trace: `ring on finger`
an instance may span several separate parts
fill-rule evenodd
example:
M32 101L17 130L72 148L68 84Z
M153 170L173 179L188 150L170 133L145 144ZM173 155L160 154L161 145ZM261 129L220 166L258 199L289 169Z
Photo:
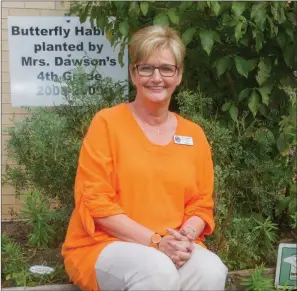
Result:
M192 233L193 236L196 237L196 232L193 228L189 227L186 227L186 229L189 229Z

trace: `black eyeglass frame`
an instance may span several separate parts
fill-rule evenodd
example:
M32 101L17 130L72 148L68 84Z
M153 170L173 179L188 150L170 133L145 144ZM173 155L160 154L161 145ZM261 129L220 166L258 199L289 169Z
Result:
M156 67L158 66L154 66L146 64L141 64L137 65L134 65L139 76L144 77L151 77L154 73L157 68L161 76L166 77L173 77L175 75L179 68L177 65L170 65L172 64L163 65ZM170 66L175 68L175 70L173 74L174 75L165 76L161 74L163 73L161 73L159 68L163 67L165 66ZM144 75L146 76L139 74L139 72L138 67L140 66L148 66L153 68L155 70L153 70L151 75Z

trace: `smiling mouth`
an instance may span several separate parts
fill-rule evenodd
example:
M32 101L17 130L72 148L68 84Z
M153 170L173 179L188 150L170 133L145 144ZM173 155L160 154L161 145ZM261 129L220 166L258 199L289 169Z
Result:
M146 88L156 90L164 89L166 87L162 86L146 86Z

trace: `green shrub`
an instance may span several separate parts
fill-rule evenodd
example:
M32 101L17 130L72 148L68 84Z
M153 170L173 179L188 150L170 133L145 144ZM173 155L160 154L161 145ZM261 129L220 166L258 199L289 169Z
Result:
M54 272L47 274L40 275L38 274L34 274L29 271L29 267L34 263L31 256L32 252L25 250L25 247L15 242L4 234L1 234L1 254L2 260L1 277L2 283L5 281L10 283L11 286L18 286L22 287L31 286L35 286L47 284L52 284L57 282L66 282L67 278L67 275L62 264L59 262L53 266Z
M292 172L288 170L283 162L286 158L281 158L273 141L273 135L270 128L257 119L248 127L243 119L237 124L225 124L216 120L211 101L198 90L197 92L185 91L178 93L177 98L181 114L202 126L208 138L212 148L215 171L215 186L214 197L216 204L215 213L216 227L214 235L207 242L209 247L218 252L232 269L252 268L257 263L264 262L273 262L276 258L274 247L280 229L275 213L275 207L279 199L279 193L290 184Z
M73 207L73 189L78 157L82 141L90 123L96 112L103 108L109 107L116 104L128 100L125 95L126 89L126 84L122 82L114 82L109 78L103 78L94 83L88 80L89 74L85 73L80 67L73 72L73 78L62 84L62 90L64 94L64 104L50 108L38 108L30 111L32 115L21 121L15 122L15 126L8 129L9 139L7 143L7 153L17 166L6 166L6 174L4 177L4 182L13 185L18 193L29 190L33 190L50 199L58 199L63 207L70 212ZM88 89L91 85L98 92L92 96Z
M5 280L12 280L18 286L26 286L28 274L28 261L25 254L25 250L18 244L14 242L6 236L2 234L1 239L4 239L1 243L2 270L1 271L3 276Z
M28 242L31 246L39 248L46 248L53 240L55 232L53 228L49 223L52 222L55 215L54 211L50 209L50 205L49 201L36 192L31 193L27 193L25 197L25 201L24 208L21 212L21 216L26 219L25 222L32 227L32 232L29 233L29 238Z
M247 291L265 291L274 289L273 282L273 280L269 278L266 278L262 275L264 275L264 265L260 265L262 266L258 266L253 272L251 277L246 279L243 280L245 281L241 284L244 286L244 290Z
M134 32L140 28L152 25L167 25L179 31L182 39L187 49L184 74L182 85L185 89L195 90L198 84L203 92L212 99L218 117L225 121L237 123L244 115L246 124L250 125L255 118L273 122L277 128L281 115L287 115L288 109L288 96L279 87L280 83L296 87L296 83L297 47L296 31L297 27L297 1L266 1L262 2L248 1L104 1L95 2L72 1L70 13L79 16L81 23L87 22L104 32L111 45L115 46L120 43L120 52L117 61L122 62L125 48ZM276 136L275 141L279 141L281 152L285 150L288 144L275 132Z

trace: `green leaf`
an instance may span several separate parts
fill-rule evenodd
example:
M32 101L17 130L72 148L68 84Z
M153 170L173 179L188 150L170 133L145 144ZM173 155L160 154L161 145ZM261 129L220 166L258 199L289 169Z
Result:
M273 144L275 144L276 140L274 134L268 129L266 129L266 138Z
M270 38L272 38L277 35L277 30L278 32L277 26L274 25L276 24L274 24L272 19L270 18L272 17L267 16L268 22L269 22L270 30Z
M238 97L240 102L246 98L247 96L248 98L251 89L250 88L246 88L244 89L240 92Z
M260 31L257 30L256 33L256 50L258 54L259 52L262 48L264 40L264 34Z
M249 39L246 37L242 38L239 42L240 44L246 47L249 47Z
M264 2L262 3L257 3L252 6L251 17L255 22L258 28L262 31L264 30L266 19L266 3Z
M281 133L278 138L277 141L277 146L280 153L280 154L284 156L287 155L289 148L289 144L288 146L287 139L285 133Z
M112 30L106 30L106 33L105 34L107 39L111 42L112 38Z
M91 14L90 18L91 28L93 29L95 25L96 16L97 14L96 10L96 6L92 6L91 10Z
M140 2L140 9L143 15L146 16L148 12L149 7L149 3L147 2Z
M204 13L205 7L205 3L206 5L205 1L197 1L196 4L196 9L199 11L203 11Z
M297 26L297 18L294 12L291 12L287 13L287 16L291 23L295 26Z
M228 101L224 103L221 108L223 112L228 111L230 108L232 104L232 102Z
M180 5L179 6L179 11L182 12L184 12L187 8L188 10L188 2L186 1L182 1Z
M87 19L91 3L87 3L84 7L81 8L79 16L80 20L80 23L85 23L86 19Z
M186 46L191 42L196 31L196 28L191 27L193 28L188 28L182 35L182 39L184 43L185 47Z
M236 25L235 30L235 37L237 44L238 42L243 36L246 32L247 30L247 26L246 22L240 22Z
M267 79L270 75L271 70L272 68L270 60L266 58L267 59L263 59L259 62L258 67L259 68L258 72L256 76L256 79L259 85L262 86L262 85Z
M271 8L271 14L273 15L274 21L275 21L279 24L284 23L282 22L286 21L286 18L284 14L284 10L281 6L280 8L280 4L277 0L276 2L272 3Z
M127 36L128 36L129 30L129 25L127 21L127 20L124 21L119 24L119 30L122 35Z
M263 116L267 118L269 113L269 110L267 106L263 104L260 104L258 110Z
M232 10L236 16L240 16L243 12L245 9L246 4L245 2L235 1L232 4Z
M210 55L214 42L214 38L213 31L209 30L202 29L199 34L200 36L201 41L203 49L207 52L208 55Z
M287 44L285 48L283 53L284 55L284 59L288 67L290 67L292 66L294 62L294 58L296 53L296 45L295 47L294 43L290 43L288 44Z
M134 1L132 2L130 3L132 4L130 4L128 13L130 17L138 17L138 16L140 12L140 8L138 4L138 2Z
M279 15L279 21L278 19L279 24L280 24L284 23L287 19L286 18L285 12L283 7L280 7L278 11Z
M169 25L169 20L167 16L168 15L162 14L164 13L159 13L159 15L158 13L154 19L153 24L156 25Z
M287 40L286 35L282 32L280 30L280 32L277 37L277 41L282 50L284 50L286 46Z
M248 60L250 67L250 71L254 70L256 68L257 64L257 60L255 59L251 59L249 60Z
M281 215L280 214L283 210L289 206L290 198L291 197L282 197L284 198L279 198L277 205L276 204L277 215Z
M269 104L269 96L271 92L272 88L273 87L267 86L259 88L258 89L258 90L262 97L262 103L263 103L268 106Z
M234 26L238 23L234 23L233 17L232 17L228 14L224 14L222 20L223 27L224 26L228 26L226 27L233 26Z
M221 42L220 37L220 36L216 31L212 31L213 37L213 38L215 41L220 43Z
M250 97L248 104L248 106L250 109L254 117L255 117L258 111L260 103L260 97L257 91L253 90Z
M217 60L216 62L217 74L219 78L222 74L223 74L228 70L230 69L232 65L230 56L227 56L223 57Z
M220 11L220 3L219 5L218 1L211 1L211 3L210 7L212 11L213 11L216 16L218 16Z
M10 280L12 278L11 274L7 274L9 275L6 275L5 279L8 280Z
M170 8L168 11L168 15L171 22L178 25L179 23L179 14L178 16L175 8Z
M103 15L102 14L101 9L100 11L100 7L97 7L96 12L97 16L96 17L96 25L98 29L99 27L101 31L104 31L105 27L108 23L108 22L107 18Z
M236 68L238 72L238 73L247 78L248 76L248 74L251 69L251 67L249 61L246 60L241 57L237 56L236 55L234 59L235 61Z
M237 109L236 105L232 104L232 105L229 110L229 113L233 121L235 122L237 121L238 113L238 107Z
M264 222L264 218L263 217L260 213L252 212L251 215L251 217L255 219L256 221L260 222Z
M286 31L286 33L289 37L289 41L292 41L293 42L296 37L295 33L294 32L292 27L287 27L285 31Z

